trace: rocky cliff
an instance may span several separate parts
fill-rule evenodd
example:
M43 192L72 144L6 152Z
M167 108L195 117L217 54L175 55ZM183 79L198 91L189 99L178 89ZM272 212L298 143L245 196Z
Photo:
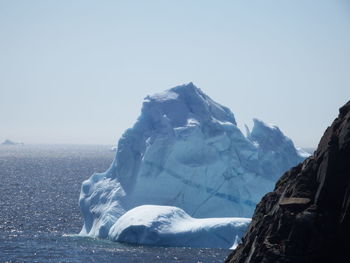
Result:
M240 245L227 259L226 262L247 263L310 262L350 262L350 243L348 239L350 235L350 101L339 110L339 115L325 132L314 154L299 165L284 174L276 184L274 191L265 195L257 206L251 223Z

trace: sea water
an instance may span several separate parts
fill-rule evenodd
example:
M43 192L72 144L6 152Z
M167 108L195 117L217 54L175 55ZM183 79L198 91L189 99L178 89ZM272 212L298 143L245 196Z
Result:
M120 262L183 262L187 263L196 262L222 262L231 251L224 249L203 249L137 246L78 236L83 223L79 210L78 203L81 183L93 173L105 171L111 163L115 153L110 150L110 146L50 145L0 145L0 262Z

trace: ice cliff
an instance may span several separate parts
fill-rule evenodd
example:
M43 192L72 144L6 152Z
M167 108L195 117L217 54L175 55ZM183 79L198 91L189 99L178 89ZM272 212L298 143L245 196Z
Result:
M105 173L95 174L83 182L79 203L85 222L80 234L116 240L117 220L131 209L144 205L173 206L183 209L190 216L199 218L220 217L251 217L256 204L265 193L272 190L274 184L281 174L304 159L295 148L291 140L284 135L276 126L269 126L256 119L253 128L245 137L237 126L233 113L227 108L215 102L191 83L189 83L145 98L140 116L134 126L126 131L118 143L115 160Z

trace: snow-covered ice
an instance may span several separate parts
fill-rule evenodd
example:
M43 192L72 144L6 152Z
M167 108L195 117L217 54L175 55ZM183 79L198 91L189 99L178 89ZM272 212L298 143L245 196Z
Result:
M110 234L118 228L118 219L131 209L145 205L173 206L183 209L189 216L198 218L225 217L251 217L256 204L265 193L272 190L276 181L284 172L304 159L295 148L292 141L283 134L277 126L270 126L261 121L255 119L253 129L245 136L237 126L233 113L227 108L215 102L191 83L189 83L145 98L139 118L132 128L127 129L118 143L115 159L106 173L95 174L83 182L79 201L84 223L81 234L95 237L115 239L115 235ZM232 245L235 237L230 235Z
M119 218L109 231L109 238L114 241L161 246L179 246L229 248L237 245L238 237L243 235L246 228L250 222L250 219L244 218L209 218L201 219L193 218L179 208L171 206L164 206L144 205L131 209Z

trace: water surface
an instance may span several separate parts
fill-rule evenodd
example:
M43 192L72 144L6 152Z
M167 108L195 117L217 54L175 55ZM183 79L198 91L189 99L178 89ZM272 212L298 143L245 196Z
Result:
M8 146L0 145L0 262L120 262L184 262L188 263L197 262L223 262L229 251L224 249L165 248L141 246L135 246L102 240L80 237L76 235L80 230L83 223L79 210L78 201L81 183L94 172L103 172L108 168L114 157L114 152L110 151L110 146L53 145L22 145Z

